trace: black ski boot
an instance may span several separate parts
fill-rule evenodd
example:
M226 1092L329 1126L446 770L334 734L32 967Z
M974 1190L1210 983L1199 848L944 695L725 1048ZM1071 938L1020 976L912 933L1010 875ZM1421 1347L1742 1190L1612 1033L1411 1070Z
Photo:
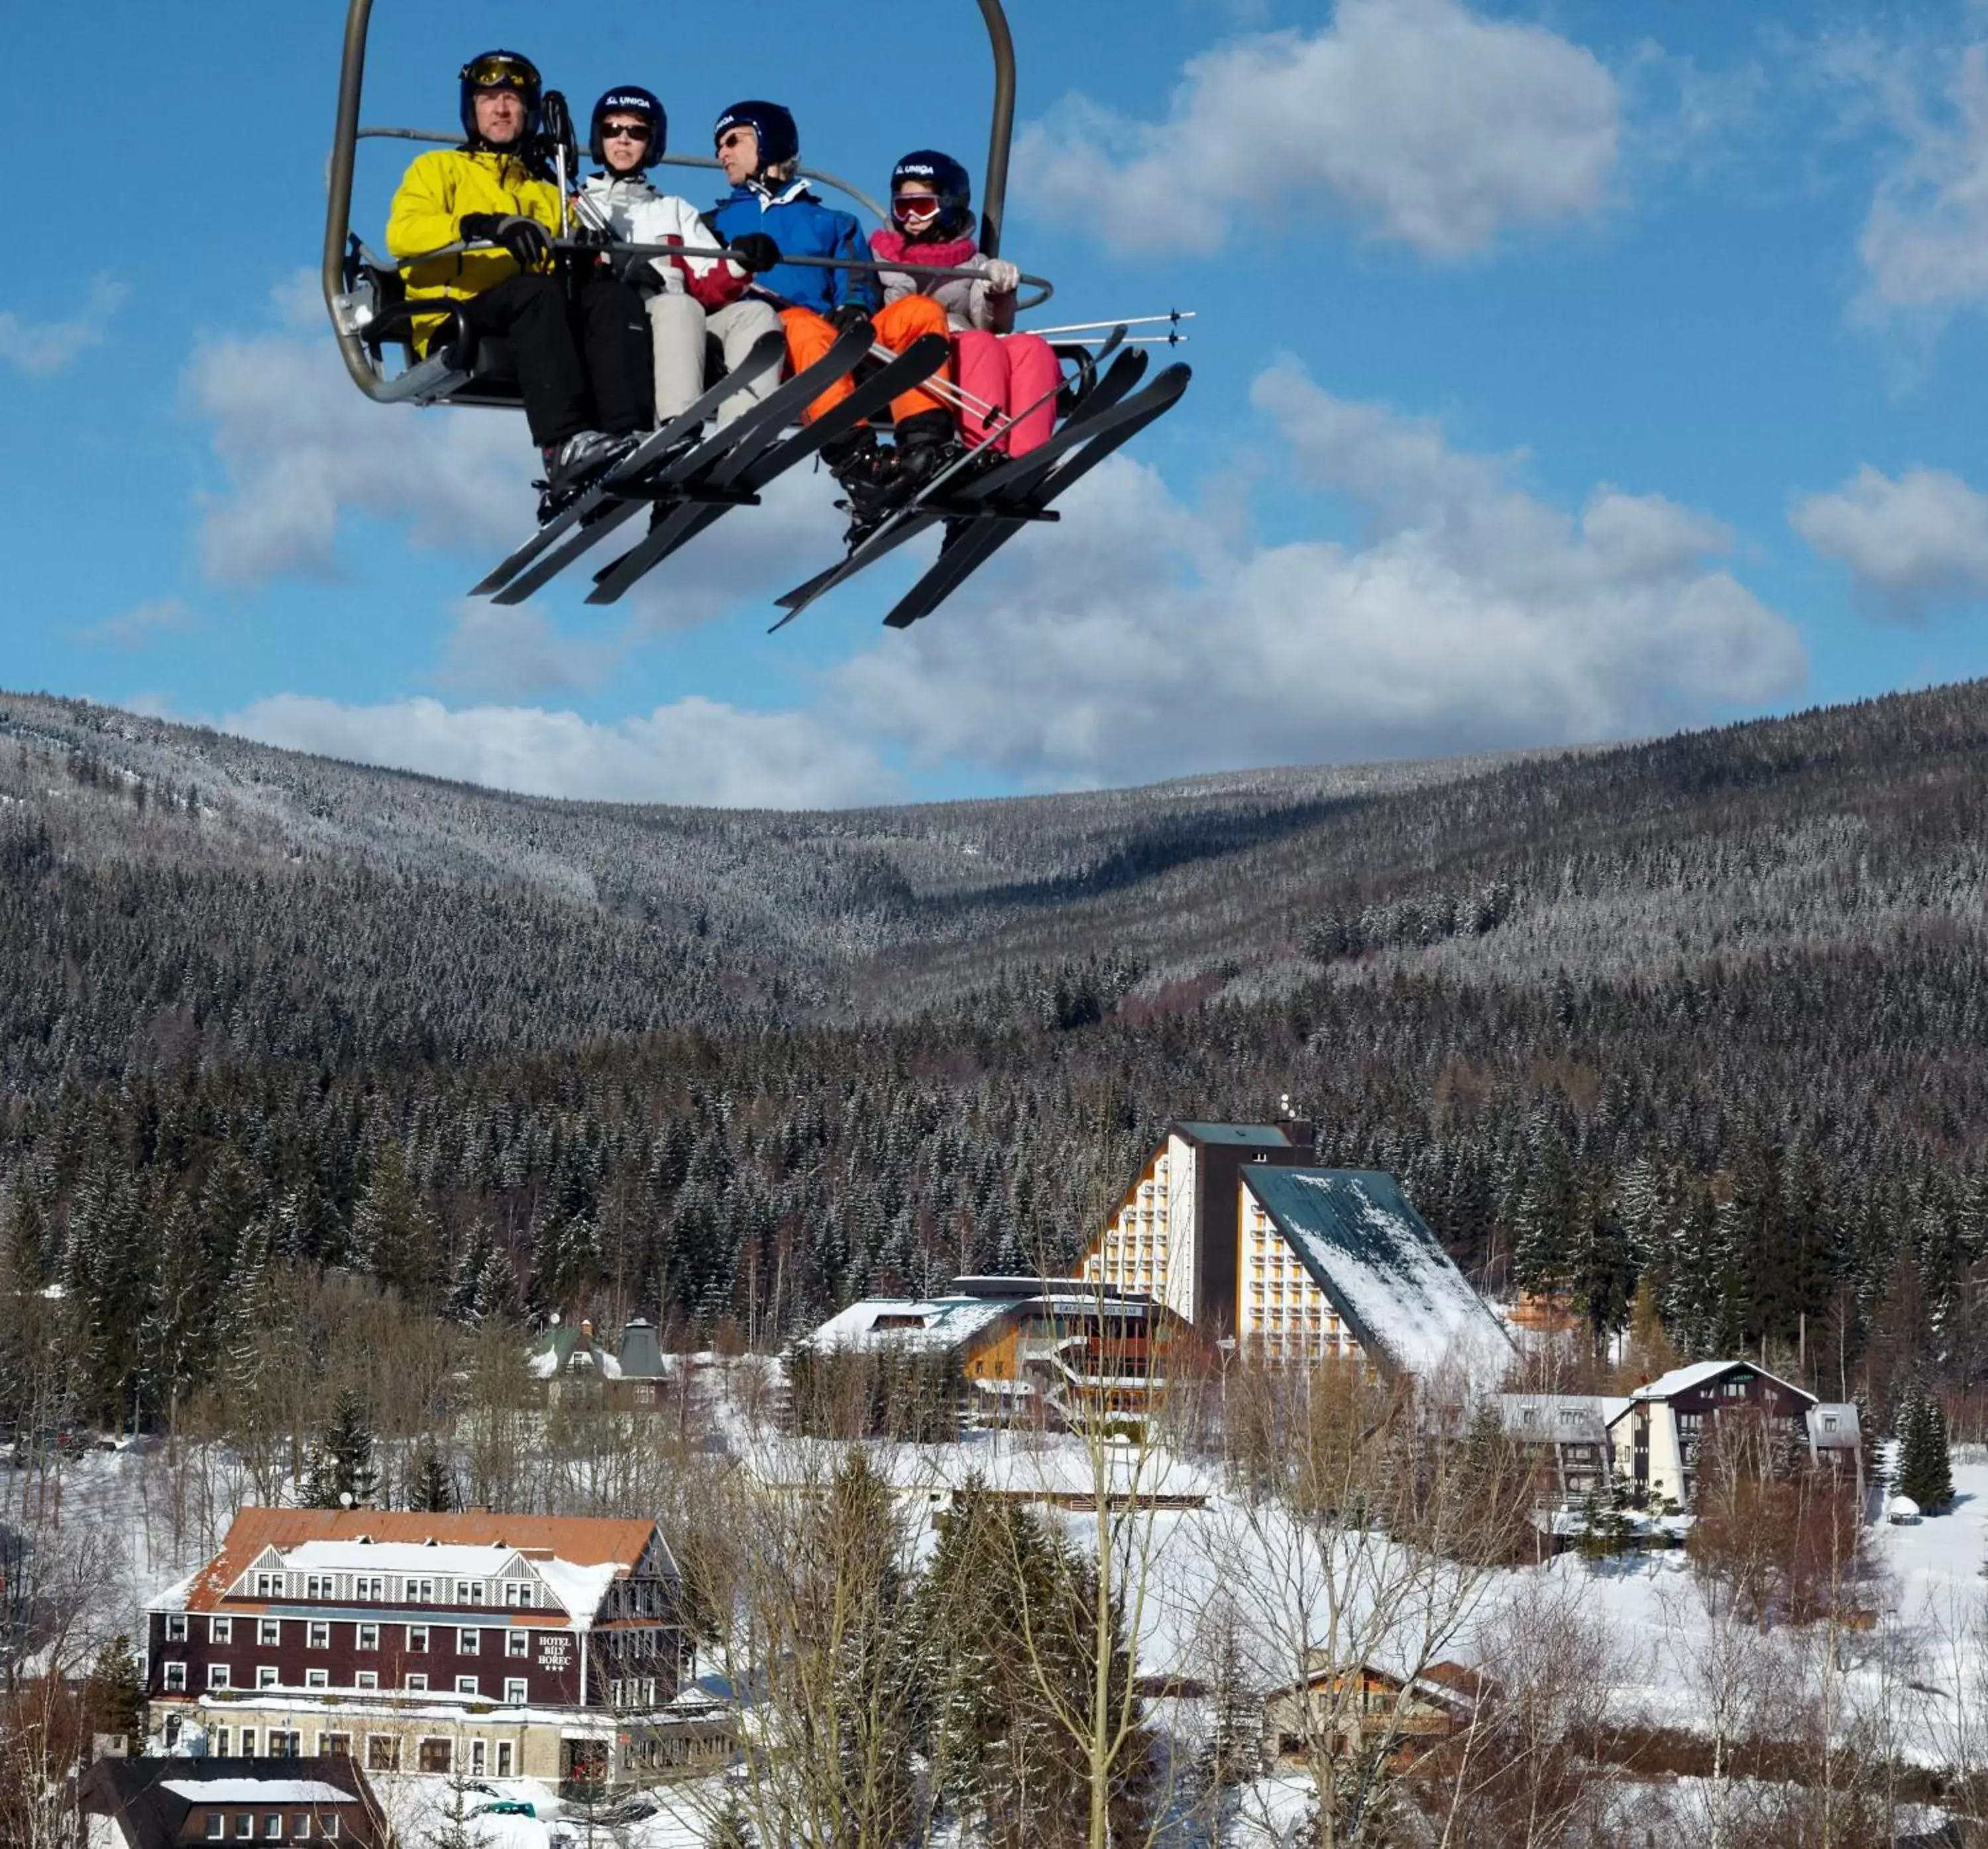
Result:
M903 502L914 498L960 455L957 427L952 413L942 408L917 414L898 425L896 431L896 472Z
M634 435L610 437L597 431L587 429L557 444L546 446L541 452L547 475L537 485L542 490L539 513L542 524L570 502L597 476L633 448L638 439Z
M884 522L901 502L896 491L897 454L882 449L871 428L864 426L823 446L821 458L844 491L844 499L838 504L851 515L844 542L852 550Z

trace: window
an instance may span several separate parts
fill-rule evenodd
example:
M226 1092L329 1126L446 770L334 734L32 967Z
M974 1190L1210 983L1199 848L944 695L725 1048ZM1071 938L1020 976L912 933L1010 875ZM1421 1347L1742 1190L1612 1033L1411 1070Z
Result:
M265 1646L279 1646L281 1642L281 1620L262 1619L259 1621L259 1644Z
M184 1692L187 1687L187 1665L183 1661L167 1661L164 1665L164 1688L167 1692Z
M355 1673L354 1685L356 1688L362 1691L376 1690L379 1685L377 1672L374 1671L359 1671Z
M224 1726L211 1729L210 1739L212 1753L217 1757L225 1758L229 1756L229 1729Z
M257 1688L272 1688L279 1686L279 1668L273 1665L262 1665L257 1668Z
M285 1575L279 1572L258 1572L253 1577L253 1596L259 1597L280 1597L283 1595Z
M280 1841L283 1836L283 1820L281 1814L265 1814L263 1820L265 1838L270 1841Z
M1822 1426L1825 1433L1835 1433L1838 1429L1838 1416L1832 1414L1824 1414L1822 1418Z
M301 1735L296 1732L286 1732L273 1729L269 1731L268 1750L269 1756L279 1758L295 1758L299 1756L301 1751Z
M486 1742L481 1737L472 1741L471 1746L471 1774L479 1776L486 1772L487 1752Z
M254 1830L254 1820L252 1814L238 1814L235 1820L235 1834L237 1839L252 1839Z
M210 1642L218 1644L232 1643L232 1617L216 1616L209 1620Z
M244 1727L241 1731L239 1746L240 1757L252 1758L255 1756L256 1745L256 1733L253 1727Z
M353 1595L356 1599L382 1601L385 1597L385 1584L384 1577L378 1576L360 1576L355 1578Z
M224 1689L231 1686L231 1671L229 1664L221 1662L210 1663L208 1668L207 1687L211 1689Z
M529 1699L527 1680L520 1677L505 1679L504 1699L508 1705L524 1705Z
M165 1641L170 1642L183 1642L187 1641L188 1633L188 1620L184 1613L167 1614L165 1617L164 1628Z
M336 1838L340 1834L341 1822L338 1814L333 1813L323 1817L320 1820L322 1833L328 1837Z
M410 1577L406 1582L406 1597L409 1601L418 1601L432 1602L436 1597L434 1580L431 1578L414 1579Z
M426 1653L428 1648L428 1628L424 1625L410 1625L406 1628L406 1648L409 1653Z
M506 1655L514 1658L528 1658L530 1654L530 1631L519 1629L509 1631L506 1635Z
M455 1678L455 1692L475 1697L481 1692L478 1678L473 1675L461 1675Z
M428 1685L428 1678L424 1673L408 1674L404 1679L404 1686L407 1690L419 1692L427 1691Z
M357 1649L365 1651L377 1651L380 1641L380 1626L376 1623L360 1623L355 1626Z
M418 1754L419 1770L424 1773L447 1774L451 1772L452 1766L452 1743L447 1738L424 1738L420 1742Z
M397 1772L401 1763L401 1743L395 1736L372 1735L367 1738L367 1770L370 1772Z
M504 1603L508 1606L529 1608L533 1604L533 1586L528 1581L506 1580L504 1584L503 1592Z
M329 1687L328 1671L320 1667L306 1669L305 1677L305 1686L308 1688L322 1689Z
M328 1649L330 1646L330 1624L325 1622L312 1622L308 1625L307 1637L307 1648L314 1650Z
M333 1577L313 1575L306 1577L305 1597L311 1600L333 1598L336 1595L336 1583Z
M224 1837L225 1829L225 1819L223 1814L214 1812L206 1814L205 1820L205 1834L208 1840L216 1840Z
M507 1741L499 1741L496 1746L496 1775L500 1777L509 1777L512 1774L513 1748L512 1743Z
M321 1732L318 1735L318 1752L320 1756L350 1758L351 1755L351 1736L343 1732Z
M462 1628L458 1630L457 1646L458 1654L479 1654L481 1648L481 1631L475 1628Z
M310 1834L310 1818L307 1814L293 1814L292 1823L292 1834L294 1838L300 1840L307 1839Z

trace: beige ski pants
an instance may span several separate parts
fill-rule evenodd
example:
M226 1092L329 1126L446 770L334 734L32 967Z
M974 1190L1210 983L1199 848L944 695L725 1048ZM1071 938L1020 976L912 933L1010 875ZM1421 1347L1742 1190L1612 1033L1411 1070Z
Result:
M718 340L727 367L736 367L762 336L781 330L778 314L769 303L757 299L742 300L707 313L695 299L686 294L665 292L652 296L647 303L654 348L657 421L659 427L685 412L705 390L706 336ZM730 423L772 392L780 381L780 369L777 366L727 397L720 404L717 421L721 427Z

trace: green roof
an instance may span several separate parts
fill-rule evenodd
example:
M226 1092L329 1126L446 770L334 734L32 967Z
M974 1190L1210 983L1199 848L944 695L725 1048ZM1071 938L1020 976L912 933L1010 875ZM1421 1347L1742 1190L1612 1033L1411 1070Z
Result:
M1257 1147L1293 1148L1284 1131L1276 1126L1209 1123L1181 1120L1174 1127L1196 1141L1207 1144Z

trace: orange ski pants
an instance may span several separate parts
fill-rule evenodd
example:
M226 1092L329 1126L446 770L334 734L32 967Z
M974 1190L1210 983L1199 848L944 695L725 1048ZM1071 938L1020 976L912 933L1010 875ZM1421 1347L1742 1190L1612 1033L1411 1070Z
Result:
M933 297L910 294L884 306L871 317L879 342L898 353L928 333L948 333L946 312ZM791 372L797 374L824 356L840 336L831 323L812 310L795 308L782 311ZM923 386L910 390L891 401L892 417L898 423L922 412L947 410L945 401ZM810 422L851 394L854 385L847 375L823 391L802 415L803 423Z

